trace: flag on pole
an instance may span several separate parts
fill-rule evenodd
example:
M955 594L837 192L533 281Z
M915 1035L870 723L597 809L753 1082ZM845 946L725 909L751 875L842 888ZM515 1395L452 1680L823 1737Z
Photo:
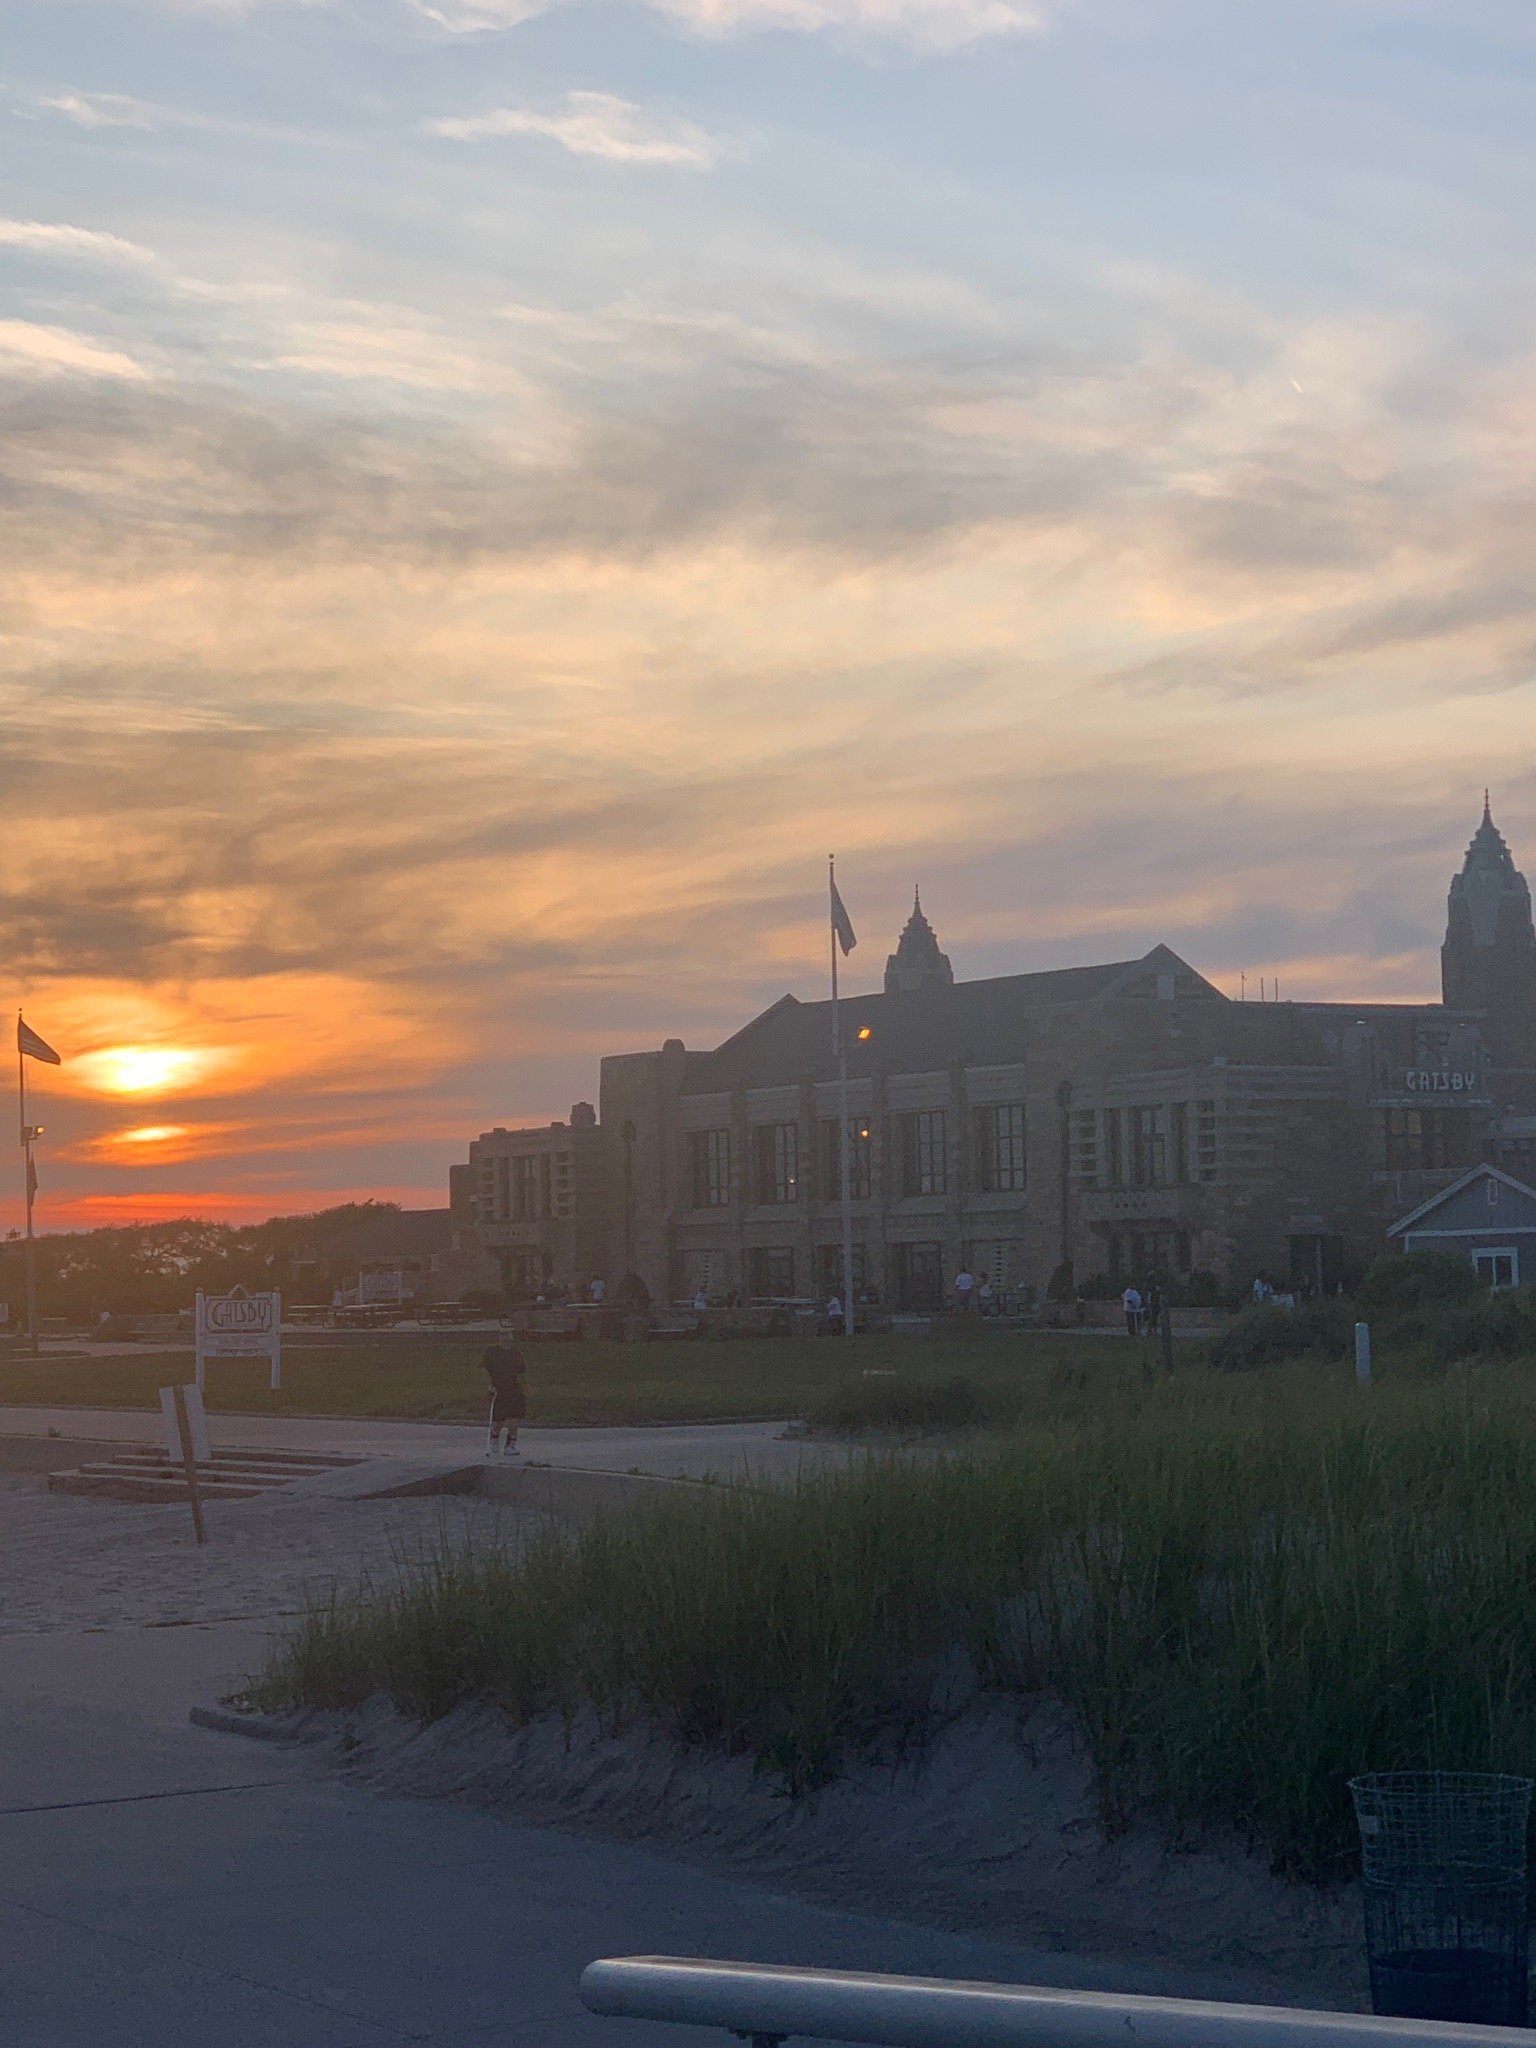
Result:
M42 1037L26 1024L18 1013L17 1036L18 1051L22 1054L43 1062L55 1065L61 1065L61 1057Z
M858 941L834 879L830 883L831 926L842 952L846 957L855 947Z
M39 1187L39 1183L35 1165L29 1155L27 1162L27 1198L29 1202L34 1199Z

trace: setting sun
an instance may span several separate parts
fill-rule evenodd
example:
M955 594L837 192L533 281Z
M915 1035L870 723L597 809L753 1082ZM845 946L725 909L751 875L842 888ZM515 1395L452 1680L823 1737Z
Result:
M107 1048L81 1056L77 1063L96 1087L112 1094L145 1095L170 1093L199 1079L220 1061L223 1055L207 1050L160 1046L128 1045Z

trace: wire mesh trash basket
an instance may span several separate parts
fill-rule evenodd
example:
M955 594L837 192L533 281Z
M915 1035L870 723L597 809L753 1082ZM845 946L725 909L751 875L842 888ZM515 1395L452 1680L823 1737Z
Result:
M1524 2027L1528 2017L1527 1830L1533 1783L1523 1777L1463 1772L1400 1772L1364 1775L1349 1781L1361 1838L1366 1941L1374 2011L1380 2015Z

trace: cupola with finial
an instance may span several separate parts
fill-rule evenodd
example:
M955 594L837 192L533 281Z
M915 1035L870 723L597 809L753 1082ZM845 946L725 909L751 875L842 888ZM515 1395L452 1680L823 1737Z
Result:
M885 993L907 993L954 985L954 976L949 959L940 949L936 935L921 907L920 892L915 887L913 910L901 934L896 951L887 960L884 981Z

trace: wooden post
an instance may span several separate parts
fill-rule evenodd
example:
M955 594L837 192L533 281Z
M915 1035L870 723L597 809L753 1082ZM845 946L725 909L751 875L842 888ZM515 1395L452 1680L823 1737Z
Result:
M197 1544L206 1544L207 1537L197 1476L191 1425L187 1407L185 1389L178 1384L172 1391L183 1468L187 1479L192 1516Z

